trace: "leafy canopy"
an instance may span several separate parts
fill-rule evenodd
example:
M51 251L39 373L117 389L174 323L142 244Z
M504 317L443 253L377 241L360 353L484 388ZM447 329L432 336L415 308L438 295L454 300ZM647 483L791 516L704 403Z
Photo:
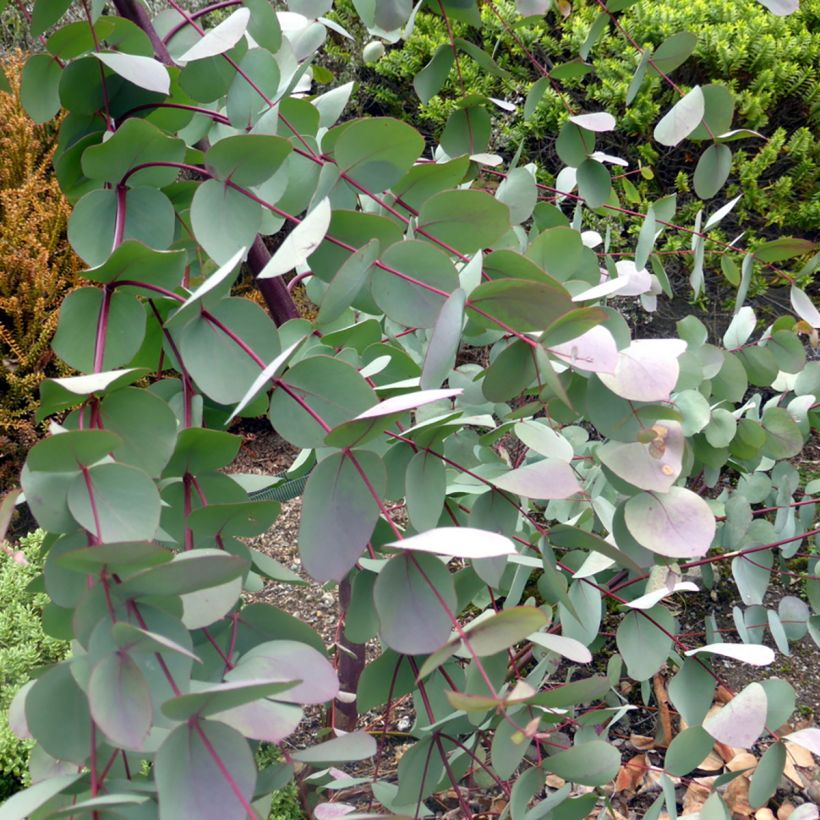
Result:
M53 349L78 375L43 382L39 415L52 418L50 436L33 447L20 480L28 505L49 536L44 578L48 633L73 640L73 655L40 675L12 704L15 730L38 741L36 784L4 805L0 817L113 812L126 817L265 817L274 791L298 774L306 807L327 818L364 787L388 814L424 816L450 787L464 816L474 813L470 789L490 788L508 795L513 818L590 809L622 766L613 733L664 688L661 670L670 668L669 701L690 727L670 747L669 776L692 772L715 742L745 748L768 745L749 792L763 806L776 786L786 758L768 736L792 718L795 692L782 681L755 682L710 713L721 656L764 666L793 643L820 634L817 558L811 553L805 595L763 606L771 575L815 537L813 497L792 464L817 420L820 368L805 361L804 336L815 340L820 317L804 290L791 288L793 313L761 329L743 290L753 265L777 267L814 251L810 242L783 237L745 256L736 314L720 341L692 316L679 323L676 339L636 338L618 309L651 310L673 290L653 243L674 217L674 196L657 201L645 216L632 260L609 255L609 237L587 229L589 217L603 210L616 230L623 215L610 179L619 159L599 150L620 119L611 111L573 111L555 137L562 169L557 193L539 184L536 166L491 154L492 119L507 103L468 94L452 114L432 151L412 125L388 118L343 119L351 84L314 94L325 38L347 35L328 17L331 0L291 0L287 13L258 0L231 5L218 24L173 2L151 20L131 0L85 7L86 20L60 24L69 4L35 0L32 26L47 44L25 67L23 95L32 116L45 121L64 109L56 170L73 207L68 236L93 282L64 301ZM280 436L303 451L286 480L307 476L298 542L304 566L316 581L338 583L343 615L333 649L274 603L247 603L243 593L302 580L243 541L274 526L280 504L261 490L278 482L229 472L241 439L225 429L232 417L266 415ZM704 145L696 185L717 196L731 141L731 113L720 90L694 87L658 118L654 138L661 146ZM355 729L355 712L384 706L410 694L416 718L397 774L344 778L338 766L378 755L378 735ZM725 565L743 598L730 631L707 618L704 637L681 630L675 603L715 587ZM416 93L429 99L464 59L498 72L491 55L456 37L416 78ZM355 2L364 24L379 41L398 44L412 23L410 2ZM732 210L729 202L700 214L693 235L691 287L701 291L706 233ZM298 751L288 745L308 705L329 704L330 732ZM671 72L692 52L691 35L676 34L637 70ZM427 2L443 22L482 23L473 0ZM276 322L256 303L230 294L246 261ZM296 274L319 311L297 318L284 284ZM602 4L581 58L629 0ZM285 758L258 771L253 751L260 742L280 744ZM599 792L543 791L548 773ZM551 4L518 0L521 15L546 14ZM610 655L606 676L590 672L593 653ZM362 669L363 646L374 638L379 657ZM529 89L528 110L549 87L541 80ZM642 703L624 698L623 679L634 681ZM815 729L792 741L816 752ZM484 349L477 362L463 355L466 347ZM790 12L790 3L767 3L776 14ZM272 255L257 237L277 237ZM726 812L717 790L710 807Z

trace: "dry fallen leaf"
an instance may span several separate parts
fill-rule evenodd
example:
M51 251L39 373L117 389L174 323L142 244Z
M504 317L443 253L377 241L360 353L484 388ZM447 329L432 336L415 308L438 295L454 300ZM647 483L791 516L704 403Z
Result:
M767 808L761 808L756 811L754 816L755 820L775 820L775 816L771 810Z
M639 754L634 756L621 767L615 781L614 788L615 793L624 791L634 793L639 787L645 779L645 774L649 764L644 754Z
M703 784L696 779L692 781L683 796L683 815L699 812L702 807L710 795L712 790L710 785Z
M785 745L788 755L796 766L808 768L812 768L815 766L814 757L810 751L802 746L787 740Z
M722 758L714 752L710 752L704 760L699 764L698 768L704 771L713 772L722 770L724 766L724 762Z
M724 800L733 815L739 815L742 817L749 817L753 816L754 810L748 802L750 779L743 774L730 782L724 795Z
M777 820L787 820L790 816L795 810L795 807L792 803L784 802L778 810L777 813Z
M743 750L736 750L729 746L718 741L716 741L714 745L714 749L721 758L727 763L733 759L737 754L738 752Z
M727 762L726 766L730 771L734 772L746 769L752 769L756 767L758 761L755 755L745 751L742 751Z
M559 789L564 786L566 781L558 776L553 774L548 774L545 782L548 787L554 789Z
M507 801L502 798L495 798L492 802L490 808L491 813L499 815L503 812L507 805Z
M653 737L634 734L630 736L629 742L636 750L645 751L655 748L656 741L654 737Z

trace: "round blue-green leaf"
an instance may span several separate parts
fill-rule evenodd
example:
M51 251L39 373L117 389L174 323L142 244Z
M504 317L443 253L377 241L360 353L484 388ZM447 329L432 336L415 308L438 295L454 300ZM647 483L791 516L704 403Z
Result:
M591 209L599 208L608 201L612 185L609 172L603 164L591 158L586 158L577 169L577 180L579 192Z
M201 390L215 402L225 405L235 404L241 400L262 368L232 339L208 319L200 316L182 329L178 337L179 352L188 371ZM229 328L264 362L270 362L279 352L278 337L270 320L259 305L246 299L230 298L221 301L210 313Z
M173 560L150 568L132 576L116 588L118 594L131 597L141 595L182 595L223 585L243 575L247 568L247 562L225 551L216 549L197 549L178 553Z
M371 285L372 296L388 317L408 327L433 327L441 309L449 294L457 288L459 283L458 274L453 264L446 255L428 243L417 240L408 240L393 245L382 255L381 262L416 281L409 281L396 274L380 268L374 269ZM424 285L435 288L438 292L427 289Z
M328 428L333 428L353 418L376 403L376 395L358 371L343 361L326 356L313 356L298 363L288 370L283 380L288 385L288 390L281 388L274 390L271 400L269 416L272 424L282 437L301 448L320 447L324 442L327 431L314 417L321 418Z
M716 82L702 86L702 91L704 102L704 113L703 122L690 134L690 139L697 140L712 140L712 135L719 136L731 130L735 104L734 98L730 89L722 83Z
M686 729L676 736L668 748L664 763L665 769L674 776L684 776L693 771L708 755L714 744L714 740L701 726L694 726Z
M454 60L453 49L448 43L439 46L428 63L414 76L413 86L421 102L426 105L442 88L447 79Z
M624 512L626 525L632 536L644 547L661 556L696 558L705 554L710 547L716 530L715 519L707 503L699 496L686 488L674 486L667 493L643 492L628 499Z
M371 537L379 517L379 508L370 488L381 497L385 491L387 478L384 466L379 456L366 451L360 451L352 454L336 453L321 461L311 473L305 489L299 535L299 548L304 568L316 581L342 580L359 559Z
M34 471L55 473L79 471L82 466L87 466L99 461L121 444L123 440L113 432L105 430L83 430L81 431L71 431L51 436L38 442L30 451L26 462L29 468Z
M76 476L68 490L68 507L79 524L104 542L152 540L159 524L160 510L160 496L153 481L143 471L123 464L109 463L91 467L86 474Z
M53 118L60 109L59 85L62 74L62 68L56 59L46 54L36 54L28 59L23 69L20 94L23 106L31 118L37 123L43 123Z
M341 132L335 142L334 155L340 171L347 174L360 185L373 192L381 192L391 187L411 168L424 149L424 141L420 134L409 125L396 119L374 117L358 120L340 127Z
M83 278L102 283L126 280L157 285L173 291L180 285L186 264L186 255L184 251L156 251L134 240L128 240L119 245L103 264L83 272Z
M256 779L256 767L253 754L246 740L235 730L221 723L204 720L197 720L179 726L170 733L157 752L153 768L159 799L161 820L177 820L190 817L218 817L222 820L245 820L247 813L242 801L238 799L237 792L244 798L244 805L249 805L253 796ZM232 783L227 781L225 772L229 773Z
M260 91L269 99L275 97L280 80L280 70L275 58L267 49L254 48L249 50L240 63L240 71L236 73L228 91L227 102L227 112L232 125L238 129L246 129L255 124L260 114L271 107L259 92Z
M598 284L600 275L597 258L592 250L584 246L579 232L565 225L556 225L541 232L533 241L525 255L534 261L541 269L560 282L564 282L570 279L581 279L592 284Z
M54 351L70 366L80 371L91 372L95 370L94 362L97 339L97 328L104 299L102 289L87 286L74 291L63 302L57 329L53 342ZM107 320L103 339L104 349L102 368L107 371L128 363L138 351L144 337L146 321L145 311L134 295L117 289L110 297Z
M544 762L544 768L566 780L589 786L599 786L604 785L614 778L620 766L620 753L612 745L600 740L594 740L550 756Z
M577 168L581 166L595 149L596 136L594 132L585 129L568 120L561 128L555 146L559 158L568 166Z
M654 64L664 73L669 74L685 62L694 50L697 44L697 35L688 31L681 31L664 40L651 56Z
M76 205L68 223L68 239L79 256L92 267L102 265L110 256L113 248L115 223L117 212L117 192L112 189L102 189L88 192ZM123 239L134 239L156 250L166 250L174 239L175 221L174 208L167 196L160 190L150 187L137 187L127 189L124 200L125 224Z
M749 802L752 808L758 808L765 805L776 792L786 764L786 746L782 743L774 743L764 753L752 775L749 791Z
M226 264L239 250L250 248L262 223L262 207L234 188L218 180L207 180L198 187L191 204L191 223L195 237L207 254L219 265Z
M28 788L13 795L0 806L0 820L17 820L21 818L33 816L37 810L61 792L74 784L74 783L84 775L79 774L59 774L40 781Z
M148 391L130 387L115 392L106 397L100 406L104 427L119 435L122 442L111 451L115 459L142 469L151 476L158 476L167 464L175 448L177 435L177 424L175 414L163 400Z
M422 205L418 219L418 230L430 235L463 254L470 254L484 248L490 247L511 229L510 212L508 206L483 191L471 190L442 191L431 197Z
M443 462L425 451L420 451L414 455L409 464L405 475L407 512L411 523L419 533L436 527L443 507L446 490L446 475Z
M138 666L127 652L121 651L106 656L92 668L88 686L88 696L92 717L102 731L113 744L129 750L141 750L153 723L153 711L150 687Z
M731 169L732 157L731 149L722 144L713 144L708 147L701 156L696 167L693 180L695 192L702 199L710 199L718 193L725 183Z
M216 176L223 180L229 178L239 185L248 186L261 184L275 174L291 151L291 143L280 137L261 134L248 134L227 137L215 143L206 154L206 164Z
M674 707L678 710L685 721L691 726L699 725L711 707L713 695L716 687L715 679L704 666L695 659L691 658L685 660L680 670L672 679L669 684L669 694Z
M85 149L82 156L82 171L90 179L117 184L130 169L147 162L181 162L185 153L184 140L171 138L146 120L133 117L126 120L108 140ZM138 171L128 178L129 187L145 186L162 187L174 182L179 172L175 167L152 167Z
M68 761L81 765L85 764L89 754L91 718L86 696L74 679L68 662L64 662L49 670L39 678L28 692L25 701L25 715L26 723L31 734L49 755L58 760ZM60 705L60 720L54 720L55 703Z
M371 239L367 244L349 256L336 273L322 298L318 316L318 323L329 323L340 317L347 308L351 305L367 282L371 266L377 259L379 252L379 243L377 239Z
M477 314L474 309L470 315L471 320L485 327L500 327L492 319L497 319L516 330L523 332L546 330L554 321L573 310L574 306L566 290L557 283L545 277L545 281L540 282L516 279L499 279L484 283L473 291L468 302L468 308L480 309L483 313Z
M673 641L669 635L675 633L674 619L668 610L660 604L644 612L631 612L626 615L619 626L616 635L617 647L627 666L627 672L632 679L639 681L647 680L659 670L666 660L671 650Z
M378 575L374 589L374 601L380 624L380 635L388 646L403 654L420 654L433 652L448 640L453 625L438 597L439 595L452 613L456 605L456 595L452 576L444 563L434 556L425 554L403 554L392 557Z
M762 419L766 437L762 450L762 454L776 460L794 457L801 451L803 444L803 436L798 425L785 408L777 407L767 407L763 414Z
M305 763L341 763L369 758L376 754L377 748L375 740L372 736L362 730L343 735L317 745L293 753L294 758Z

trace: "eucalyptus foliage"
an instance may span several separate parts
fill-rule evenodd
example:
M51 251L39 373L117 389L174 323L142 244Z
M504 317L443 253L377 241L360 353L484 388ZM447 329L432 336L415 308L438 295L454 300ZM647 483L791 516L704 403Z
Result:
M805 338L815 341L820 315L805 292L792 287L793 312L762 328L741 291L735 317L720 340L692 316L679 323L677 338L635 338L619 308L650 310L671 291L654 240L673 224L674 198L658 200L645 216L633 259L609 256L609 238L585 229L592 210L619 215L609 173L616 159L595 149L618 124L611 112L573 112L556 136L565 196L545 195L527 158L489 154L492 119L502 102L466 96L432 149L412 126L390 118L343 119L353 85L314 94L312 68L326 38L347 35L327 17L332 0L290 0L287 11L262 0L220 4L220 23L173 1L153 18L131 0L74 4L85 19L62 22L71 0L35 0L31 26L47 48L27 61L22 92L31 116L44 122L63 110L55 169L73 208L68 235L90 282L63 302L53 351L79 375L44 382L38 416L51 419L51 435L32 448L21 478L25 499L47 536L45 627L51 636L72 640L72 657L43 671L14 701L9 722L20 735L37 740L31 787L6 803L0 817L265 818L274 791L297 776L304 805L318 816L427 816L435 795L453 788L461 815L472 816L471 788L505 796L512 819L583 815L604 798L622 763L612 737L668 683L669 700L687 727L669 748L669 775L689 775L713 745L768 748L751 783L757 806L770 800L786 762L781 731L796 706L793 688L773 678L746 686L721 711L710 710L724 657L764 667L806 636L820 640L814 497L792 464L817 421L820 363L806 360ZM334 647L274 604L246 603L242 593L302 580L243 541L275 526L280 504L263 490L306 475L298 545L304 567L316 582L338 585L342 616ZM694 87L658 119L654 137L660 145L705 144L695 189L718 194L734 136L718 90ZM263 415L301 454L283 478L231 473L241 439L226 429L233 418ZM380 731L355 730L356 714L381 709L387 729L394 703L411 697L416 718L397 774L380 774ZM409 0L355 0L375 43L399 48L415 13ZM691 635L679 623L680 604L732 582L744 605ZM463 59L495 71L492 55L455 38L416 78L415 92L429 98ZM304 749L289 743L308 705L327 704L329 732ZM768 583L808 549L808 571L796 594L769 604ZM731 210L732 202L709 207L694 231L692 286L699 291L707 232ZM692 50L680 32L640 64L639 73L674 70ZM439 0L425 4L443 19L481 25L476 0ZM784 238L758 249L756 261L769 265L806 254L811 243ZM252 270L269 310L230 294L243 262ZM318 308L313 319L298 317L285 285L295 271ZM279 745L284 759L257 772L254 752L260 741ZM646 817L676 811L671 779ZM818 753L818 729L801 729L790 738ZM717 787L702 816L728 816ZM521 14L545 14L551 3L519 0ZM611 0L597 30L631 3ZM376 757L376 764L346 776L341 765ZM374 661L361 668L367 642L379 647ZM548 773L568 781L560 790L545 789ZM770 1L773 13L788 13L796 3ZM579 798L571 783L595 790ZM538 81L527 106L547 87ZM746 282L754 259L741 261Z

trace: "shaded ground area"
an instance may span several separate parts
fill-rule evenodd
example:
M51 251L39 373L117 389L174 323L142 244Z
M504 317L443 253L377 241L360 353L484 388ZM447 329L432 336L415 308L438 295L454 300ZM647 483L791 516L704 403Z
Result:
M613 741L623 752L624 767L613 797L614 818L641 818L660 791L659 779L649 772L631 774L629 762L638 759L643 767L662 765L664 750L656 741L658 715L644 709L634 711L634 718L621 723ZM790 658L778 653L775 664L766 671L716 658L714 667L729 690L738 691L751 681L780 676L794 687L797 699L796 720L815 725L820 717L820 651L809 636L793 646ZM329 647L335 641L338 622L336 591L311 583L301 587L270 583L254 599L267 601L297 617L317 631ZM807 766L809 756L787 770L773 804L781 808L781 815L745 812L743 785L749 780L741 777L732 796L735 817L788 817L789 807L809 800L820 801L820 773ZM297 451L267 429L248 426L244 429L245 442L232 471L269 474L286 470ZM677 612L682 633L702 633L706 616L716 615L719 627L727 629L726 641L738 640L733 632L732 606L741 604L732 577L722 576L711 596L704 594ZM252 546L266 553L309 580L301 568L297 546L301 501L297 499L285 503L274 527L251 542ZM364 728L389 732L379 764L381 775L393 775L405 746L402 736L413 723L412 704L405 700L392 711L388 727L383 725L380 713L362 715L359 724ZM676 788L683 815L698 809L698 795L706 796L705 786L696 778ZM315 741L316 733L325 727L320 710L311 710L292 741L295 748ZM726 767L735 768L754 762L741 756L741 750L735 750L730 760L716 758L700 769L701 779L712 778ZM802 595L799 578L774 579L764 605L775 605L783 594ZM505 802L499 795L486 792L472 795L477 811L491 816L504 808ZM438 816L460 817L454 794L440 804L427 800ZM629 697L641 704L640 687L635 686ZM816 472L818 464L813 462L807 469ZM815 447L809 459L819 455ZM548 786L562 785L556 781Z

